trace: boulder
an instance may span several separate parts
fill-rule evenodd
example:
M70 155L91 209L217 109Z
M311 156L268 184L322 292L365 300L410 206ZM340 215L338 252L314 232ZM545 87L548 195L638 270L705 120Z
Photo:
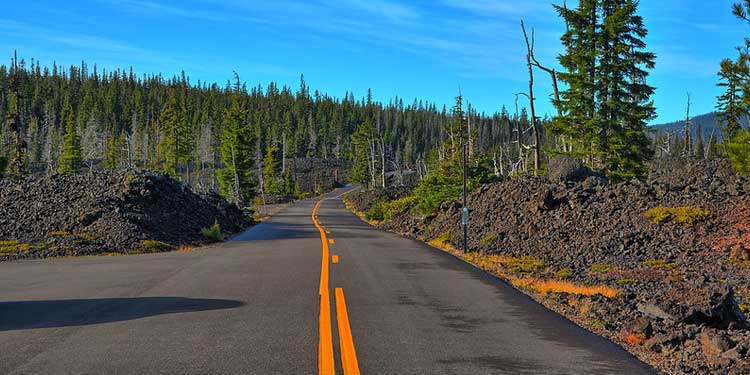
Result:
M734 343L731 341L726 333L715 329L706 329L701 332L699 339L701 344L701 350L706 361L713 366L725 366L730 359L729 356L722 355L734 347Z
M688 324L705 324L714 327L725 329L731 324L742 326L746 326L746 317L741 311L737 302L734 297L733 289L727 285L715 285L693 295L690 301L686 301L688 307L683 315L683 321Z
M640 317L624 326L621 331L621 335L625 337L633 335L646 339L652 337L653 333L653 328L651 319L644 317Z
M583 162L579 159L564 155L560 155L551 160L547 169L547 177L551 182L574 181L581 181L594 174L591 170L584 166Z
M669 322L672 322L676 319L673 315L665 311L665 310L653 303L646 302L637 304L638 311L644 314L649 317Z
M745 262L750 261L750 244L747 243L743 244L736 244L730 247L730 260L734 262Z

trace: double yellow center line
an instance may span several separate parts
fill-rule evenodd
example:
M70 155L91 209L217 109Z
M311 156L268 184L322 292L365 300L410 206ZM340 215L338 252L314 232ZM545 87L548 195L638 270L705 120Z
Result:
M330 304L329 275L330 250L326 232L318 220L318 210L325 199L317 202L312 213L312 221L320 233L322 248L321 272L319 290L320 301L319 326L319 338L318 359L319 375L335 375L335 369L333 350L333 343L332 324ZM342 366L345 375L359 375L360 373L347 312L343 289L337 287L335 291L336 301L336 309ZM337 262L339 256L335 256Z

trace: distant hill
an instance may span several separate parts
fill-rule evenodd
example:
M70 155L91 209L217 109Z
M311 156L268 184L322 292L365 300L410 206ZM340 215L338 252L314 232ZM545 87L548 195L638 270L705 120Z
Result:
M713 132L717 137L721 138L721 131L715 113L710 113L696 116L691 119L692 125L692 135L695 137L697 133L698 126L700 125L704 137L709 137ZM652 129L665 132L673 132L679 135L683 135L684 120L680 120L678 121L650 126ZM746 117L743 122L743 127L748 128L748 120Z

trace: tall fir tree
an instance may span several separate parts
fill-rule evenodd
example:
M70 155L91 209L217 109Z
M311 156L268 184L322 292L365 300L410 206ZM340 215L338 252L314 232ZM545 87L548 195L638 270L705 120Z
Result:
M229 199L242 204L251 202L254 196L255 182L253 175L255 148L254 130L249 126L246 106L239 92L235 92L231 99L230 107L226 109L223 118L220 150L223 168L217 171L217 176L222 194Z
M351 137L352 145L352 151L350 157L354 163L348 173L348 177L350 181L360 183L366 186L369 186L374 183L372 176L375 173L372 170L373 166L371 161L372 145L374 141L375 133L375 126L367 119L363 124L358 125Z
M80 138L78 135L77 127L74 114L71 110L69 113L66 125L66 132L64 137L62 154L60 158L58 169L59 172L65 174L74 174L79 173L83 165L82 150L81 152Z
M287 167L285 175L284 186L285 194L290 197L297 197L299 194L299 185L297 180L294 175L292 168Z
M621 179L644 178L648 172L645 162L653 156L650 140L646 134L647 122L655 117L656 113L651 98L655 89L646 83L649 70L654 68L655 53L645 51L646 44L643 40L648 33L644 25L642 17L637 14L638 0L603 0L602 4L604 21L598 45L600 58L597 83L599 105L600 140L598 144L603 156L605 171L612 176Z
M169 97L162 110L160 118L161 122L159 147L159 152L163 161L162 165L162 169L166 172L175 177L181 177L182 173L181 166L190 160L191 156L192 148L191 132L190 125L185 114L181 112L177 104L177 100L174 93L170 93Z
M647 171L644 162L653 156L649 139L645 134L647 122L656 115L651 99L654 89L646 83L649 69L654 67L655 55L644 50L646 46L643 40L647 34L642 17L637 14L638 0L581 0L576 9L570 9L565 6L556 6L557 11L566 23L568 29L561 39L566 50L559 58L561 64L567 71L558 75L569 87L562 92L558 104L561 115L557 117L550 128L553 133L567 136L577 142L575 156L584 157L592 166L602 169L612 177L619 179L644 178Z
M281 192L279 184L279 175L278 177L280 163L277 155L278 151L278 147L270 145L266 149L266 153L263 162L263 172L264 192L271 195L280 194Z
M597 142L598 124L596 117L596 104L595 77L597 65L597 45L599 29L599 17L598 10L599 0L580 0L577 9L571 9L566 6L554 6L557 12L566 24L567 30L560 39L565 51L559 58L559 62L565 70L558 73L558 78L568 85L568 89L560 92L560 100L557 104L562 115L555 118L549 127L550 133L562 135L574 142L574 150L570 153L575 156L583 158L592 166L597 155L594 146Z
M724 89L723 94L718 97L717 110L716 116L726 139L732 139L742 128L741 120L748 112L748 108L745 107L742 91L743 84L739 64L729 59L725 59L721 62L719 75L720 79L718 86Z

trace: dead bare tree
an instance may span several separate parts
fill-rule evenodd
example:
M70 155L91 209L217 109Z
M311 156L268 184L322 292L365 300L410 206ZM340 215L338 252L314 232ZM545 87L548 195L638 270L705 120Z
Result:
M518 101L520 96L524 94L518 93L515 97L515 110L516 132L516 142L518 150L518 160L522 160L523 156L522 144L521 140L522 134L521 123L519 113Z
M382 188L386 189L386 167L385 148L384 141L382 137L380 137L379 142L380 148L381 166L381 170Z
M687 96L686 117L684 125L684 137L685 141L684 156L691 156L693 153L692 146L691 123L690 115L691 99L691 95L688 91Z
M671 155L671 151L672 139L675 135L671 132L666 132L664 133L665 137L664 140L659 146L662 158L665 154L667 156Z
M536 175L540 168L540 138L535 109L534 84L534 76L532 60L534 48L535 38L533 28L531 34L531 40L529 40L523 20L521 22L521 26L526 44L527 48L527 55L526 57L529 74L529 90L527 95L530 105L531 124L533 129L534 143L533 147L534 155L534 174Z

